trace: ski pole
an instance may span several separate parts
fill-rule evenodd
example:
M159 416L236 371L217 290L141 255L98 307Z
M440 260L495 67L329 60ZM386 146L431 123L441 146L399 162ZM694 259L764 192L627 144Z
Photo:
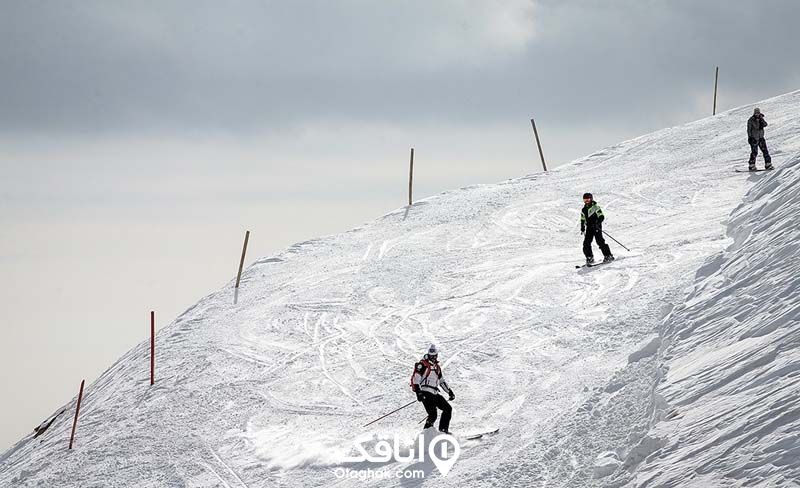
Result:
M604 234L610 238L615 242L621 246L629 252L632 252L627 247L618 241L612 236L607 233L608 232L603 231Z
M368 426L380 420L401 410L417 402L415 399L407 404L388 413L368 423L363 426L364 427Z

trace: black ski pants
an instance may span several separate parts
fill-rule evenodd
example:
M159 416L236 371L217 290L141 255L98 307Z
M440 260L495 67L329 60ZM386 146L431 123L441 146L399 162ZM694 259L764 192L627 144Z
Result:
M751 152L749 160L749 166L753 167L755 166L759 148L760 148L766 165L769 166L771 163L771 158L764 137L757 140L751 137L748 141L751 147Z
M425 425L425 428L432 427L437 418L437 409L442 411L441 418L439 422L439 431L449 431L449 425L452 414L452 407L443 396L427 392L423 392L423 405L428 415Z
M588 258L593 258L592 241L596 240L598 246L603 254L604 257L610 256L611 252L609 247L606 243L601 228L589 228L585 231L583 246L583 253Z

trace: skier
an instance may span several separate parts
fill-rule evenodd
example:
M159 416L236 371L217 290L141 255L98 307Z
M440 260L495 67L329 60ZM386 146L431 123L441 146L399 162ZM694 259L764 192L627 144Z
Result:
M751 148L751 152L749 162L749 171L756 171L756 160L759 148L761 149L765 163L765 170L774 170L771 161L771 157L768 151L764 137L764 129L768 124L764 119L764 117L759 108L754 108L753 116L748 119L747 128L748 142Z
M451 402L456 396L443 378L441 367L438 362L438 350L435 344L431 344L427 352L420 361L415 364L414 371L411 378L411 388L415 392L418 401L422 402L428 415L424 428L426 429L432 427L437 417L437 409L442 411L441 418L439 422L439 431L450 435L449 426L452 413L452 407L439 393L439 386L447 393Z
M599 205L594 201L592 193L586 193L583 195L584 205L581 212L581 234L585 236L583 244L583 252L586 258L587 266L594 263L593 253L591 244L593 239L596 241L604 256L603 262L609 262L615 259L609 247L604 240L602 228L602 223L604 219L604 215Z

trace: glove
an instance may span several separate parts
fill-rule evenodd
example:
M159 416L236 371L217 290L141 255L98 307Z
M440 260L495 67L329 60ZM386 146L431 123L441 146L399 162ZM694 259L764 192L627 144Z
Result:
M580 235L585 235L585 230L582 229L580 233L582 234Z
M748 143L751 145L753 145L757 143L757 140L755 138L749 137L748 139Z
M425 394L422 392L421 391L417 391L416 394L418 403L419 402L424 402L425 398Z
M453 391L451 390L449 393L449 400L452 401L455 399L455 395Z

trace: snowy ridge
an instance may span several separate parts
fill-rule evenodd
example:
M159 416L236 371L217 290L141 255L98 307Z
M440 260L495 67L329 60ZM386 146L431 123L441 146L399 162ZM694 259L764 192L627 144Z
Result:
M647 435L660 447L641 467L629 486L690 487L731 486L800 486L800 232L798 228L797 211L800 200L800 157L798 153L770 178L759 181L732 215L728 230L735 243L703 266L698 273L696 284L685 303L677 307L665 323L663 356L664 380L656 390L663 410L658 412L659 421Z
M0 486L363 486L361 480L336 480L331 468L343 466L354 440L391 432L413 442L424 413L417 404L364 430L363 424L414 399L407 385L411 367L429 341L439 344L446 378L457 394L452 427L456 433L501 427L501 434L467 445L447 479L430 472L434 486L678 486L700 455L684 450L683 431L695 448L716 441L738 456L702 451L708 461L696 471L712 480L736 471L748 482L769 474L770 460L755 468L741 463L724 472L727 462L742 463L759 416L721 440L702 430L704 401L728 399L729 388L748 384L771 399L779 396L778 382L759 382L743 370L739 380L721 381L715 361L727 361L716 344L750 348L790 330L778 312L796 310L796 295L768 277L756 282L745 262L778 266L760 245L781 252L784 265L797 255L779 232L791 233L791 217L750 223L750 211L788 212L797 162L786 156L800 150L800 91L759 103L770 124L767 134L777 172L748 175L732 171L746 166L745 123L752 105L612 146L549 173L446 192L392 212L349 232L299 243L276 256L260 259L245 271L237 304L230 284L200 301L157 334L157 385L148 387L148 343L137 345L86 389L74 451L66 451L75 399L40 438L26 437L0 456ZM613 252L624 259L595 269L573 269L582 260L578 222L581 194L588 189L596 195L607 216L605 229L632 249L628 254L610 241ZM700 304L733 277L749 292L739 305L722 293L719 309ZM790 459L797 442L776 438L787 421L776 427L771 449L764 443L763 459ZM784 350L754 362L751 374L785 363ZM720 323L730 321L751 334L739 345ZM761 181L733 217L734 255L726 231L731 213L755 184ZM696 372L678 361L695 353L705 360ZM790 369L778 369L772 378L792 378ZM760 195L769 187L779 200ZM767 309L776 322L761 321ZM792 405L779 412L790 419Z

